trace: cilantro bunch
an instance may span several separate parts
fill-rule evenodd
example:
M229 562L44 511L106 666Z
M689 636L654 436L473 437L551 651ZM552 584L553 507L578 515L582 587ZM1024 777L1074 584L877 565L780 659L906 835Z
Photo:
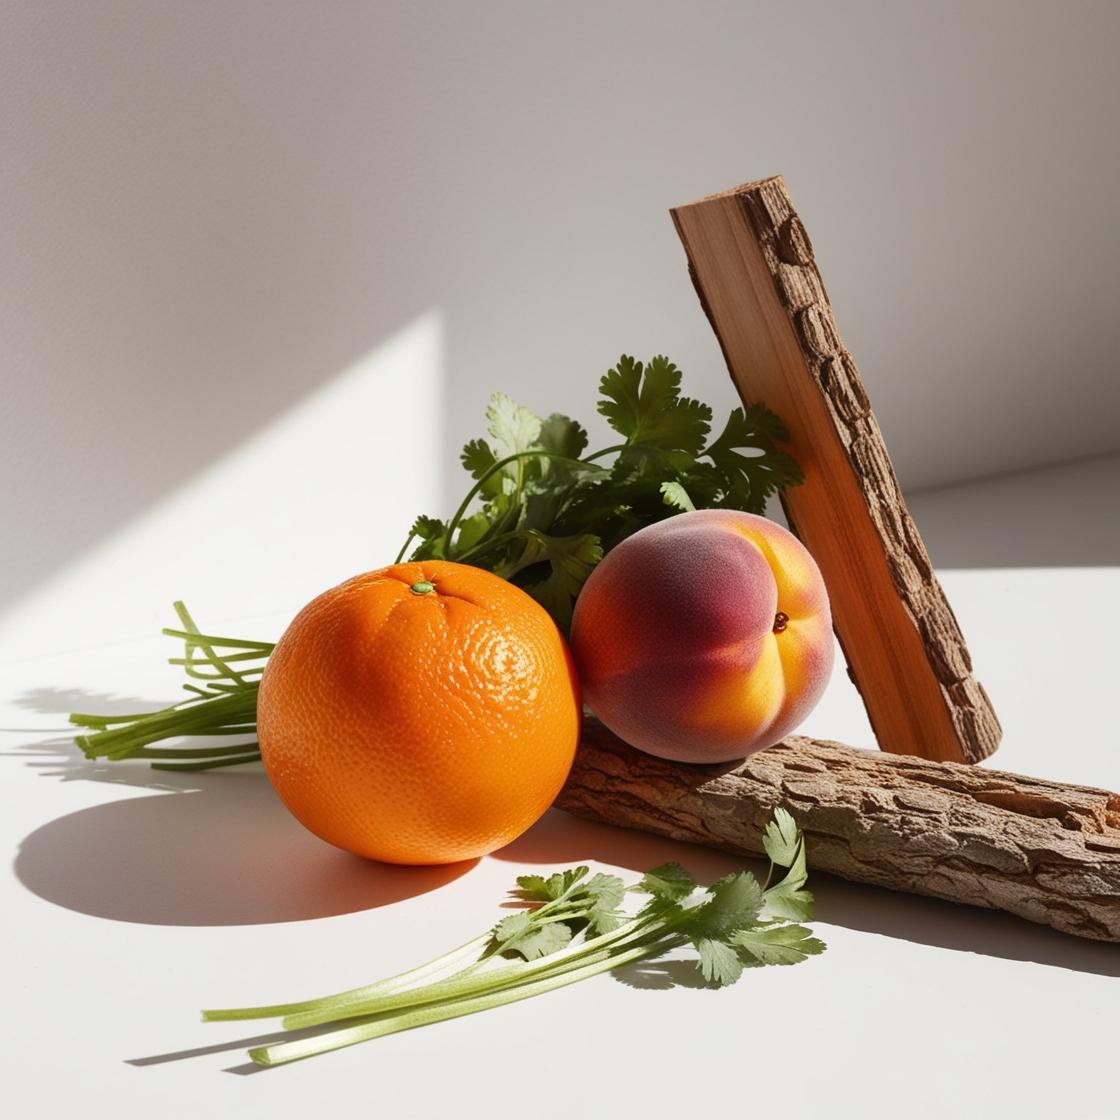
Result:
M474 481L450 521L419 516L396 560L447 559L485 568L517 584L538 600L566 633L580 587L605 553L643 526L693 508L728 508L761 514L772 492L803 481L797 462L775 445L789 437L779 418L760 404L732 410L720 434L710 441L712 409L681 394L681 371L664 356L644 363L624 355L600 380L598 410L622 441L588 454L588 432L575 420L555 413L542 420L503 393L493 394L487 411L488 437L469 441L460 459ZM258 684L273 643L201 633L183 604L175 603L182 627L162 631L184 642L184 655L169 660L185 669L187 698L163 710L124 715L72 714L69 720L86 730L74 740L89 759L147 758L158 769L201 770L259 760L256 738L215 746L217 737L254 735ZM168 741L186 737L206 746L163 746Z
M733 409L720 434L710 441L712 409L681 394L681 370L662 355L645 364L625 355L600 380L598 410L622 441L587 455L588 433L577 420L555 413L543 420L501 392L493 395L486 413L488 437L468 441L460 456L474 482L450 522L419 516L397 558L453 560L485 568L517 584L539 601L566 632L581 585L604 554L636 530L679 512L700 508L729 508L762 514L768 497L778 489L803 481L795 460L775 445L789 437L777 416L762 405Z
M647 872L628 889L616 875L594 874L585 865L548 876L521 876L513 896L527 905L459 949L399 975L336 995L294 1003L203 1011L204 1022L280 1018L286 1030L329 1026L327 1031L249 1049L249 1057L260 1066L279 1065L405 1030L492 1008L540 994L638 961L655 959L675 950L691 949L703 979L713 987L736 983L746 967L798 963L826 948L801 922L812 917L813 896L804 888L807 877L803 837L789 813L779 807L761 837L771 864L765 887L749 872L736 872L703 889L681 865L671 862ZM646 902L632 915L622 907L627 892L645 896ZM775 867L785 874L771 887Z

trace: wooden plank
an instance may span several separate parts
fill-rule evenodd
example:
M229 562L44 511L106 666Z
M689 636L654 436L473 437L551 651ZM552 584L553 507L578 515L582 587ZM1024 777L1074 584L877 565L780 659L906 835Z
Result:
M667 761L632 749L595 720L587 721L571 775L555 804L576 815L741 854L761 855L761 831L778 805L792 813L805 834L810 872L827 871L848 879L975 906L1003 910L1081 937L1120 942L1120 794L981 768L891 755L794 735L738 764L700 767Z
M791 433L789 449L805 471L805 483L784 493L781 500L791 527L817 560L829 590L836 633L882 749L937 760L976 762L993 753L1002 733L988 697L974 676L968 650L904 500L854 360L842 343L810 243L780 176L747 185L672 210L696 289L721 346L733 380L745 402L762 401L782 418Z

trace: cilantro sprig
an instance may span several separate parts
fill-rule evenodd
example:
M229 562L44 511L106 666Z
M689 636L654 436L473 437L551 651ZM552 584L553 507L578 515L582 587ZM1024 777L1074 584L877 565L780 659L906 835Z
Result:
M681 370L664 356L644 364L625 354L600 380L598 410L622 441L588 454L588 433L578 421L554 412L543 420L502 392L492 395L487 412L487 436L467 442L460 459L474 482L449 521L418 516L396 559L450 559L488 569L522 587L545 607L566 633L580 588L604 554L642 527L692 508L730 508L761 514L771 493L803 481L797 463L777 445L789 437L780 420L761 404L733 409L719 435L710 440L712 409L681 393ZM255 718L259 678L273 644L202 634L181 603L175 604L183 628L163 631L184 641L184 656L170 660L186 670L188 698L163 710L123 716L72 714L70 720L86 730L75 738L88 759L146 757L158 768L201 770L259 760ZM203 742L202 746L161 746L180 737ZM250 737L231 744L228 737Z
M762 838L771 863L768 885L778 868L784 873L774 885L762 886L749 871L735 872L704 889L676 862L653 868L627 888L619 878L581 866L548 876L520 876L512 896L526 905L467 944L408 972L328 997L286 1004L203 1011L204 1022L279 1018L284 1030L329 1029L249 1049L250 1059L262 1066L280 1065L405 1030L501 1006L637 962L691 948L703 980L716 988L737 982L747 967L797 964L826 948L802 922L812 918L813 896L804 889L807 877L803 837L790 814L778 807ZM646 898L635 913L623 906L628 893Z
M761 404L733 410L719 435L710 441L712 408L681 393L681 370L667 358L658 355L645 364L625 354L600 380L598 410L622 441L587 455L588 433L577 421L556 412L543 420L503 393L493 394L487 412L487 438L473 439L464 446L460 460L475 481L449 522L426 516L417 518L397 558L454 560L484 567L516 583L539 601L566 631L579 589L603 555L636 530L679 512L699 508L729 508L761 513L771 493L803 481L796 462L776 445L789 437L780 420Z

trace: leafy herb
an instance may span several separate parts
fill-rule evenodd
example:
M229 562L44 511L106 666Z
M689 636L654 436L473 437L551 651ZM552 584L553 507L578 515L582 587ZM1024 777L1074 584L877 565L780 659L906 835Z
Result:
M601 378L598 410L622 441L587 455L588 433L577 421L557 413L541 419L502 392L493 394L486 412L487 434L464 445L460 460L474 481L450 521L420 515L396 559L447 559L485 568L519 585L540 602L566 632L580 588L604 554L640 528L692 508L729 508L762 514L769 495L803 480L796 462L776 445L789 437L780 420L761 404L732 410L719 436L709 444L712 409L681 394L681 372L668 358L657 356L645 364L625 355ZM161 768L202 769L256 760L260 757L256 741L199 747L157 747L152 745L179 737L254 735L258 680L272 643L202 635L182 604L175 604L184 628L163 632L185 641L185 656L170 661L185 668L191 698L161 711L125 716L71 715L71 721L90 730L75 739L89 758L147 757ZM796 909L797 898L791 893L786 910Z
M812 897L805 890L804 841L790 814L779 808L763 842L772 861L768 882L777 866L786 870L778 884L765 890L749 872L736 872L701 890L678 863L652 869L628 889L615 875L591 874L585 865L547 877L522 876L512 894L530 907L503 918L493 929L430 963L364 987L315 1000L259 1007L203 1011L204 1022L278 1018L286 1030L330 1026L325 1032L249 1049L251 1060L263 1066L280 1065L400 1031L500 1006L639 961L692 946L702 978L715 987L737 982L746 967L798 963L826 948L803 924L784 924L766 916L776 895L793 887L804 897L801 918L811 917ZM627 892L647 895L647 902L631 915L620 907Z
M681 371L664 356L645 364L625 355L601 378L598 410L623 441L587 455L587 433L578 422L556 413L542 420L504 394L494 394L487 410L487 437L469 441L460 458L475 482L449 523L428 517L418 518L398 558L456 560L487 568L521 586L545 606L566 631L579 589L604 553L641 527L693 508L733 508L761 514L769 496L779 488L800 483L802 476L794 460L776 445L789 437L778 418L761 405L733 409L720 435L708 445L713 410L681 393Z

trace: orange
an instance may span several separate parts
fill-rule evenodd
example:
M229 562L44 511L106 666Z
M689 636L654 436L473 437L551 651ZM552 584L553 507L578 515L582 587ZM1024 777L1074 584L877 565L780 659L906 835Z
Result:
M549 614L524 591L488 571L452 562L427 561L398 564L356 577L318 596L295 617L266 663L258 698L258 730L264 767L279 796L303 826L331 844L369 858L400 864L450 863L491 852L516 838L546 811L567 777L578 741L581 710L579 688L566 643Z

